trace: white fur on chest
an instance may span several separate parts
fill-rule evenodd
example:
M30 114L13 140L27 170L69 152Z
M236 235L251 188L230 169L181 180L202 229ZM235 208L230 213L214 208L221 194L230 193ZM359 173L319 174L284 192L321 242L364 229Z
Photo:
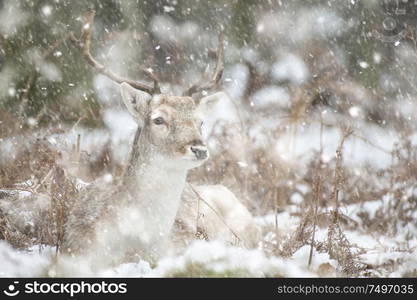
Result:
M178 210L181 198L181 194L184 187L186 176L186 170L168 169L163 165L154 163L151 165L142 165L136 177L131 183L128 205L122 206L117 208L117 226L112 223L104 224L101 239L102 243L108 245L117 241L120 247L125 248L137 248L143 250L149 246L153 248L165 241L170 233L172 227Z
M140 214L141 221L139 222L148 228L144 228L150 241L154 238L163 238L168 235L174 222L181 198L181 194L185 184L186 176L186 170L167 169L158 165L159 166L144 167L147 169L138 174L137 183L137 189L132 196L136 197L135 208Z

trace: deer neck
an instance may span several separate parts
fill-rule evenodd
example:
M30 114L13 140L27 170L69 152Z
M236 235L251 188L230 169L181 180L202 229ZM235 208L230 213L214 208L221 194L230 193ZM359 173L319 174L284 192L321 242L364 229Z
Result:
M164 158L157 154L153 147L146 139L146 132L137 130L128 167L123 178L123 186L128 192L127 205L130 209L137 210L143 222L143 226L147 227L147 232L151 231L150 238L151 240L153 235L159 238L168 235L175 220L176 214L179 207L181 196L186 181L187 169L170 167Z

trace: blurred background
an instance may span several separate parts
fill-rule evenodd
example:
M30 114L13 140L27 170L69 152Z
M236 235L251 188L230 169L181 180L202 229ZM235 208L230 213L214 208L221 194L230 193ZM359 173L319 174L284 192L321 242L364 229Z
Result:
M227 0L189 1L174 0L138 1L0 0L0 186L11 187L24 181L39 182L53 165L59 164L71 175L89 182L101 176L119 176L122 172L137 125L123 107L117 85L88 66L68 39L69 32L80 33L85 12L93 8L96 12L92 41L92 55L115 73L135 80L151 83L142 70L150 67L160 79L163 93L180 94L194 82L204 79L204 71L214 69L219 32L225 31L225 72L217 90L223 90L228 95L205 124L205 133L209 139L212 158L206 165L191 172L189 180L201 183L221 183L231 188L256 216L268 216L264 243L270 243L274 254L290 256L310 241L312 231L305 229L311 225L329 226L330 212L341 205L345 229L383 233L393 237L401 231L404 235L397 248L415 249L417 228L417 158L416 154L417 80L417 5L412 1L307 0L282 1L278 0L250 1ZM298 218L293 233L279 232L280 220L285 220L285 214ZM348 260L362 252L360 247L350 250L352 256L343 263L346 270L357 275L361 269ZM278 247L274 241L292 237L291 247L283 242ZM332 254L324 242L316 248ZM415 274L414 268L399 275Z
M100 107L111 104L118 95L103 92L110 84L88 67L65 37L72 31L79 34L85 11L92 8L96 10L93 41L94 55L116 73L135 79L147 81L141 68L152 68L164 83L164 92L178 93L201 76L210 60L209 50L215 48L219 31L224 28L226 35L226 70L222 86L239 106L248 111L274 110L275 118L291 115L296 95L306 103L305 112L308 118L326 108L332 117L373 123L381 127L401 126L412 128L411 118L413 114L412 96L415 91L413 71L415 67L414 30L416 9L412 1L264 1L254 3L243 1L90 1L76 2L61 0L52 1L1 0L0 5L0 32L1 102L2 114L32 118L39 124L55 122L75 122L84 114L83 123L98 127ZM301 89L307 94L298 94ZM27 122L22 126L33 126Z

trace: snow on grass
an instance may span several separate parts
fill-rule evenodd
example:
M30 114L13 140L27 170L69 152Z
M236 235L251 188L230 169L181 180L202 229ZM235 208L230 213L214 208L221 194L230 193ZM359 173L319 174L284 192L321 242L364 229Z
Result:
M313 253L311 264L309 268L313 271L319 273L325 272L324 269L325 268L336 270L338 266L337 261L331 259L327 253L320 253L314 250ZM305 245L293 254L292 259L297 262L298 265L303 266L307 266L309 259L311 246ZM333 271L332 273L322 274L326 276L335 275Z
M272 105L276 105L282 108L289 108L291 103L290 98L287 91L283 88L278 86L267 86L254 93L254 94L251 98L251 100L256 109L267 108Z
M80 127L75 127L65 133L61 134L53 134L47 137L49 142L60 150L65 150L70 149L76 145L78 136L82 137L81 138L80 143L80 151L90 154L93 159L96 159L100 154L102 150L110 138L110 134L107 130L99 129L88 129Z
M183 253L162 257L154 268L147 261L141 261L125 263L113 268L98 271L90 276L103 277L178 277L182 276L191 277L284 277L337 276L338 263L326 253L321 253L313 249L312 264L308 266L310 251L310 245L305 245L299 249L289 258L282 258L274 256L268 256L260 249L250 250L226 245L217 241L208 242L199 240L192 243ZM409 239L404 232L392 237L382 235L374 236L369 233L356 231L345 230L344 233L351 244L354 252L359 252L358 258L360 262L373 267L375 276L404 276L417 271L417 239ZM43 248L35 247L27 251L21 251L11 248L6 242L0 242L0 277L15 276L44 276L54 274L49 272L54 255L54 250L49 247ZM256 223L262 227L270 229L278 219L278 232L280 236L288 235L296 229L300 221L299 217L292 216L287 210L276 215L272 214L256 218ZM315 242L324 242L327 237L327 228L318 228L315 237ZM350 207L351 213L360 211L358 203L356 208ZM384 267L391 264L395 266L391 268ZM368 207L373 207L374 203L370 203ZM268 239L268 232L264 238ZM275 234L273 239L277 238Z
M226 245L217 241L208 242L199 240L190 244L183 254L164 257L158 262L156 267L152 268L146 261L141 261L134 263L126 263L114 268L99 272L96 276L125 277L311 277L317 275L309 271L298 262L290 259L283 259L275 257L267 257L261 250L250 250Z
M407 261L411 264L409 270L413 265L416 269L417 265L417 250L412 251L414 252L396 251L386 252L370 251L365 254L361 255L362 261L368 264L373 265L381 265L388 262L393 261Z
M135 263L125 263L115 268L102 271L99 275L103 277L158 277L155 272L151 267L149 263L145 261L140 261Z
M276 62L272 67L271 75L275 80L279 81L283 81L288 80L295 84L301 84L306 81L309 75L309 71L305 63L298 57L292 54L288 54L282 59Z
M261 227L275 226L276 221L278 224L278 230L282 230L284 234L285 233L289 233L295 231L299 223L299 218L292 217L289 211L285 211L274 215L276 214L269 214L264 216L256 217L255 220L256 224Z
M225 276L229 277L263 277L267 276L278 277L310 277L315 275L290 261L274 257L266 257L262 251L258 250L250 250L228 246L216 241L211 242L199 241L195 241L188 247L183 255L174 257L168 257L160 261L156 270L157 273L163 276L191 276L201 277L210 276L221 277Z
M261 250L249 250L225 245L219 242L194 241L182 255L165 257L160 260L155 268L151 268L150 264L145 261L141 261L133 263L126 263L114 268L100 271L93 275L99 277L175 277L180 276L203 277L263 277L267 276L280 277L310 277L315 275L291 260L286 260L275 257L266 257ZM49 269L52 265L53 253L53 248L44 248L41 252L35 248L30 251L19 251L12 248L5 242L0 242L0 258L2 262L0 270L0 277L25 277L50 275Z
M387 168L392 162L392 158L390 152L393 148L396 141L398 141L398 137L394 132L374 126L369 126L369 128L361 130L360 138L352 136L345 142L344 151L344 161L346 165L352 167L366 165L368 164L378 169ZM297 165L304 168L310 162L313 157L320 149L320 127L319 123L314 123L307 126L298 126L296 135L290 132L281 135L276 143L276 153L282 160L297 162ZM323 149L323 155L322 159L326 162L334 157L341 138L340 130L336 128L325 128L322 135Z
M12 248L10 245L3 241L0 241L0 277L34 277L41 276L46 274L45 270L47 269L50 264L52 256L53 250L50 248L45 248L41 251L36 248L32 248L31 251L20 251Z

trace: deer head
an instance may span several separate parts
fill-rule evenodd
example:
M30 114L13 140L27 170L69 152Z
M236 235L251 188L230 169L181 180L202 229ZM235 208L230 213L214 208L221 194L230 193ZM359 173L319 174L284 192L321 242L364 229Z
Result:
M181 162L189 168L195 167L202 164L208 157L208 151L202 136L202 129L203 121L205 117L215 105L222 96L221 92L208 96L202 98L197 104L192 97L184 96L172 96L164 94L152 95L140 90L135 89L125 82L120 85L121 89L122 98L129 112L138 123L141 128L141 132L142 140L152 152L152 155L157 155L176 162Z

